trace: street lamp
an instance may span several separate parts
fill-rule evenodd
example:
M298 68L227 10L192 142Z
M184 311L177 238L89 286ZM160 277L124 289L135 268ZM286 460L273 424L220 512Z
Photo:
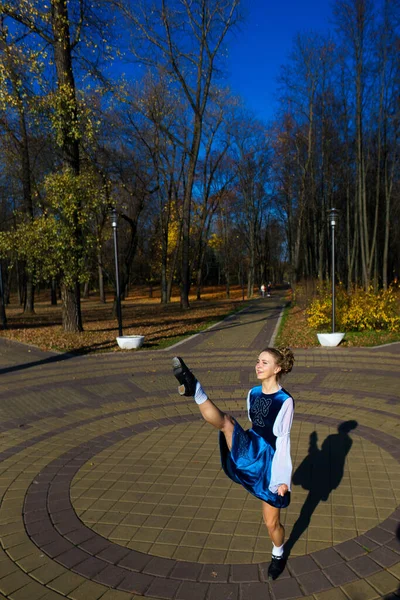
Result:
M338 219L338 215L339 211L335 208L331 208L328 212L329 216L329 223L331 227L332 239L331 245L332 249L332 303L332 333L336 332L335 331L335 227L337 223Z
M112 207L111 212L111 223L113 231L114 246L115 264L116 288L116 302L118 325L119 333L119 337L122 337L123 334L122 329L122 321L121 300L120 291L119 272L118 249L118 237L117 233L118 225L118 215L116 209Z

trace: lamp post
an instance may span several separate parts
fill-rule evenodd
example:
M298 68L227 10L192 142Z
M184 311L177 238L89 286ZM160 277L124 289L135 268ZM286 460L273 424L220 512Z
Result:
M337 223L338 217L338 210L332 207L329 211L329 221L331 228L331 237L332 259L331 261L332 265L332 333L336 332L335 331L335 227Z
M111 223L113 232L115 263L116 289L116 300L117 316L119 333L119 337L122 337L123 334L122 329L122 321L121 300L120 291L119 272L118 249L118 237L117 233L118 225L118 215L116 209L112 207L111 214Z

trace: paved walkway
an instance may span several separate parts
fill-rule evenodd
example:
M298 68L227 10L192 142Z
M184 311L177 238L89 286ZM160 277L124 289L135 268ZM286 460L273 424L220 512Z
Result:
M176 383L171 373L171 356L183 355L211 397L245 424L245 392L255 383L254 364L258 351L270 343L283 301L278 297L255 300L248 310L169 351L144 351L83 357L64 357L0 340L0 538L0 599L23 600L140 600L280 600L301 598L311 600L368 600L400 597L399 499L400 495L400 401L399 388L400 344L377 349L321 348L295 351L296 365L284 384L296 398L296 415L292 433L292 451L295 467L292 503L283 516L291 553L285 573L271 585L266 578L271 546L261 519L259 502L225 477L220 468L217 433L200 419L195 403L176 394Z

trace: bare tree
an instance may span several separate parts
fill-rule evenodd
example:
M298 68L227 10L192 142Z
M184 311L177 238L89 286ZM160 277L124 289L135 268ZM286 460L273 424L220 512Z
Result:
M139 62L151 68L158 68L162 65L178 89L183 92L192 115L190 136L188 140L189 158L186 168L182 220L182 228L181 303L183 308L189 308L190 272L190 224L193 188L203 129L203 122L213 78L216 74L218 63L224 51L222 45L227 34L239 17L238 9L240 0L161 0L150 2L141 0L133 4L119 3L120 8L128 23L133 37L133 54Z

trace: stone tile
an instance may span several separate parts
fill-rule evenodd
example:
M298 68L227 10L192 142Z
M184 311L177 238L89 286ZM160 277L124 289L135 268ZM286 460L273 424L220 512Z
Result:
M95 557L89 557L83 561L72 567L72 570L80 575L85 576L83 577L91 578L98 573L104 569L106 565L105 562Z
M379 527L375 527L375 528L370 530L365 533L365 536L380 545L384 544L388 542L393 538L393 534Z
M199 557L199 562L204 563L214 563L218 564L219 563L223 564L225 561L226 553L224 550L212 549L204 549L201 553Z
M144 593L149 587L153 581L153 577L140 573L130 572L125 578L119 585L119 589L125 591L137 594L139 595Z
M358 579L358 577L346 564L342 563L340 564L332 565L324 569L323 572L328 578L334 586L342 585Z
M52 561L48 561L50 562L30 572L29 575L41 583L46 584L54 579L59 576L65 573L66 571L62 566Z
M197 581L199 577L202 570L202 565L191 562L178 561L173 569L170 575L171 578L180 580Z
M231 568L230 581L235 583L248 582L258 582L259 578L258 565L244 564L239 565L234 563Z
M86 581L68 595L74 600L98 600L103 597L105 590L104 586L103 586L91 581Z
M336 564L343 562L343 558L332 548L329 548L312 553L311 557L319 566L323 568Z
M315 561L309 556L301 556L303 557L298 557L291 559L289 559L288 564L288 568L290 572L297 576L302 574L307 573L318 570L319 568Z
M101 598L101 600L135 600L139 597L137 596L132 596L132 594L131 594L117 590L107 590ZM145 599L148 600L153 600L155 599L150 598Z
M394 536L397 533L399 525L397 520L392 518L388 518L379 525L379 527L393 534Z
M345 560L349 560L366 554L366 550L362 548L362 547L353 540L351 540L342 543L336 546L335 545L335 549Z
M397 563L388 568L388 571L395 576L400 580L400 562Z
M298 581L302 587L306 594L315 594L315 593L330 589L332 585L325 575L320 571L314 571L297 576Z
M398 585L399 583L398 579L386 571L382 571L369 577L365 580L369 583L381 594L387 594L394 591L398 589Z
M80 576L71 572L66 572L55 579L48 584L50 588L62 594L67 595L83 583L84 579Z
M97 557L113 564L116 564L130 553L131 551L128 549L115 544L109 544L108 546L96 554Z
M205 564L200 575L199 580L203 582L213 582L218 583L227 582L229 577L230 569L229 565L217 564Z
M168 559L153 557L146 565L143 569L143 573L144 573L158 577L167 577L171 572L176 565L176 561Z
M175 598L177 591L181 584L181 582L174 580L170 579L166 579L159 577L155 577L146 592L146 595L150 595L156 598L171 599Z
M365 552L370 552L376 548L380 547L379 546L378 544L369 538L368 538L364 535L362 535L355 538L354 537L354 541L358 543L362 547Z
M176 600L205 600L208 594L209 584L205 583L197 583L190 581L184 581L180 586L176 595Z
M366 577L372 574L381 570L381 567L367 555L352 560L347 562L347 564L360 578Z
M117 587L123 580L126 576L126 572L123 568L112 565L108 565L107 567L98 573L93 577L93 580L98 583L104 585L111 587Z
M289 600L298 598L303 596L302 591L298 583L294 578L278 579L278 580L273 582L271 586L273 594L275 600Z
M173 547L173 553L169 557L174 559L179 562L180 561L186 561L197 562L202 551L202 548L197 548L185 546L181 546L177 548ZM158 554L161 555L160 551ZM168 546L165 547L168 548Z
M361 580L359 581L344 585L342 588L349 600L376 600L382 598L373 587L365 580Z
M43 596L45 592L46 588L44 588L41 584L32 581L25 586L13 593L11 595L12 600L40 600ZM4 598L4 596L0 596L0 598Z
M386 544L386 548L388 548L400 554L400 538L397 538L397 535L396 537Z
M389 549L385 547L382 547L375 550L369 554L369 557L383 567L387 568L393 565L398 562L399 558L398 554Z
M244 583L240 584L240 600L272 600L269 592L269 586L265 583L255 582L253 583Z
M313 597L317 600L348 600L348 598L340 588L336 588L334 589L315 594Z
M227 600L229 597L229 600L239 600L239 586L236 584L225 584L221 583L221 584L210 586L209 591L209 598L206 600Z
M118 565L124 568L129 569L133 571L140 571L149 563L152 558L151 556L134 551L130 551L127 555L117 562Z
M17 571L5 576L0 579L0 592L6 595L9 595L30 583L31 579L25 574L18 570Z
M90 539L83 542L79 544L80 548L89 554L96 555L109 548L111 545L109 541L99 536L95 536Z

